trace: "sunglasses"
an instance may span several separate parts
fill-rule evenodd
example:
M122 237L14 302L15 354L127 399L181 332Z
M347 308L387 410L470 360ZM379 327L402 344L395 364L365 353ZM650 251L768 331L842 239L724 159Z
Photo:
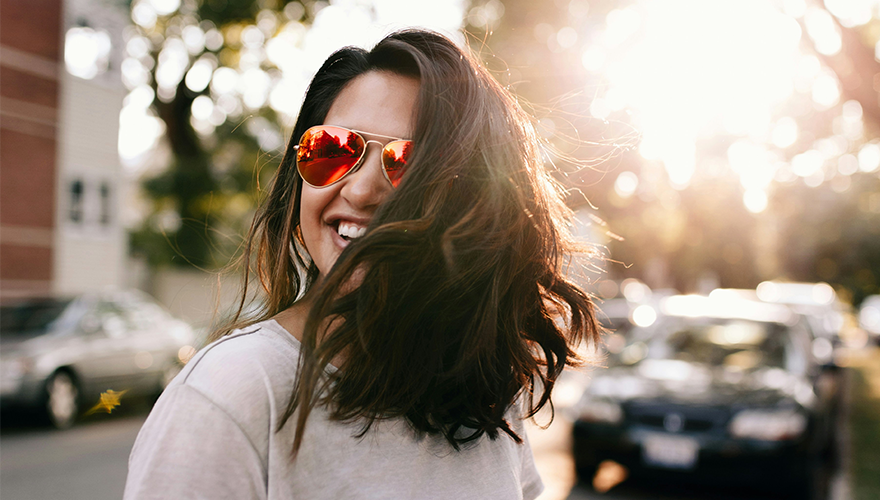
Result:
M362 163L366 153L367 144L372 142L382 145L379 141L365 139L362 134L367 133L336 126L320 125L309 128L301 137L296 149L296 169L306 184L316 188L326 187L336 183L348 174L357 170ZM397 187L408 165L408 161L412 153L412 141L374 134L368 135L392 140L383 146L381 159L384 175L393 187Z

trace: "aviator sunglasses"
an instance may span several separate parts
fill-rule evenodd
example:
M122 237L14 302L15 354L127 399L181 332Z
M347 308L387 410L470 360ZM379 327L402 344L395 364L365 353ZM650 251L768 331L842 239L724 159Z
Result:
M372 142L382 145L379 141L365 139L363 135L368 133L330 125L320 125L309 128L301 137L296 149L296 168L303 180L309 185L316 188L329 186L340 180L348 174L357 170L363 162L368 144ZM369 133L369 135L392 140L383 146L381 159L384 175L393 187L397 187L408 165L408 160L411 155L412 141Z

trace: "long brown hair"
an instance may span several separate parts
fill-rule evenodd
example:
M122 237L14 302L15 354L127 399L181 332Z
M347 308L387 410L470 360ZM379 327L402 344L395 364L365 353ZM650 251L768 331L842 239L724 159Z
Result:
M589 296L564 276L567 256L588 251L573 240L569 228L571 213L562 200L563 191L544 168L541 146L530 120L515 100L474 58L441 35L421 30L406 30L389 35L370 51L347 47L333 54L318 71L309 88L289 144L267 198L255 217L244 256L246 286L253 250L257 275L265 292L264 309L257 319L239 320L247 292L245 285L236 321L215 333L215 339L242 325L269 318L288 308L308 290L315 297L304 328L299 375L279 428L296 413L295 454L301 443L309 414L317 404L326 404L332 419L360 422L362 436L376 420L403 417L418 431L443 435L455 449L485 434L494 439L502 432L521 442L504 415L523 392L530 417L548 403L554 383L566 364L580 364L574 349L583 342L596 342L599 331ZM322 283L316 283L318 272L302 250L299 198L302 184L294 165L296 140L308 127L322 123L334 99L346 84L368 71L389 71L420 79L414 142L416 148L405 178L377 210L365 235L348 245ZM339 370L324 370L336 358Z

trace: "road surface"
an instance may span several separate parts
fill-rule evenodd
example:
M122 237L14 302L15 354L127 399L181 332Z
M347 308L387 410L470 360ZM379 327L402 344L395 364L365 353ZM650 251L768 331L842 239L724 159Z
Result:
M68 430L58 431L5 419L0 434L0 496L4 500L38 500L49 499L88 500L121 499L127 471L127 459L137 434L147 415L147 408L133 408L120 414L91 416ZM571 424L560 416L547 430L530 425L527 427L537 466L545 484L545 491L538 500L673 500L769 500L774 497L761 497L753 492L683 489L661 489L656 486L639 484L635 481L625 481L604 494L599 494L584 485L576 484L570 446ZM839 470L832 479L830 500L849 500L848 489ZM539 414L538 421L547 421Z
M88 500L121 499L127 472L127 459L138 432L146 417L145 412L118 416L109 415L85 421L68 430L60 431L17 424L10 428L5 421L0 441L0 496L4 500L42 500L47 499Z

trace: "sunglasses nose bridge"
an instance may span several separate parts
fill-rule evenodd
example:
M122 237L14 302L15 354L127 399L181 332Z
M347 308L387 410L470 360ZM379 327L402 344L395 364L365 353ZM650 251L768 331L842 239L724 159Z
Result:
M363 209L378 206L393 186L389 182L382 163L382 150L385 146L382 142L373 140L363 142L363 151L356 165L344 176L345 180L341 184L339 195L346 200L351 206ZM370 150L369 145L372 142L379 144L379 149Z
M363 140L363 151L355 166L349 171L346 175L352 174L358 171L360 171L366 162L369 154L369 147L370 143L376 143L380 148L380 152L379 163L380 169L384 170L381 157L382 152L381 151L385 149L385 144L379 141L375 140Z
M375 140L364 140L363 152L356 168L359 169L365 162L369 154L369 144L373 143L379 146L380 150L380 155L379 159L380 167L382 166L381 153L385 149L385 144L379 141Z

